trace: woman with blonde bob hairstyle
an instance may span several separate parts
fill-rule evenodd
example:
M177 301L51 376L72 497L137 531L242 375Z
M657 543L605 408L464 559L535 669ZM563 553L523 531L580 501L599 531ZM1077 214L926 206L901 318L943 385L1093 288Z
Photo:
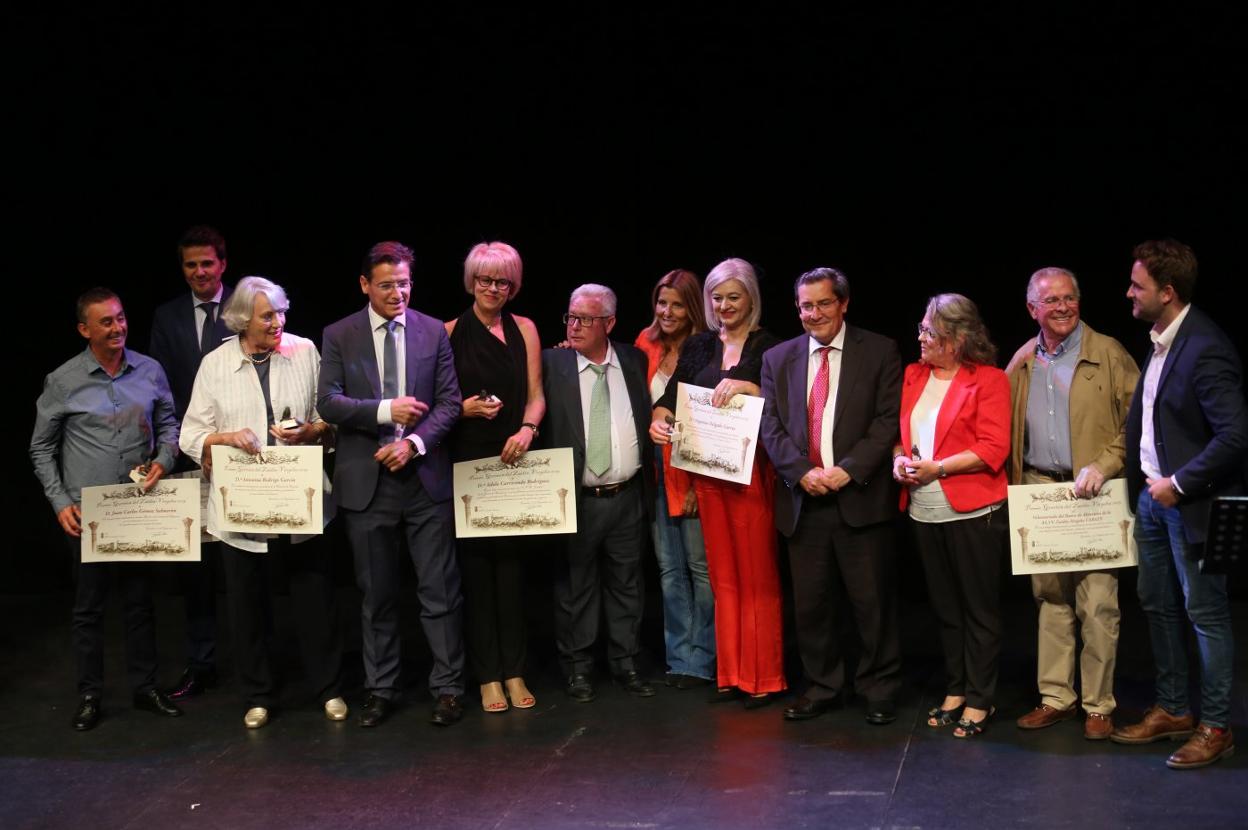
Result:
M691 475L671 466L671 445L656 446L657 500L653 534L663 600L665 645L668 670L666 684L679 690L708 685L715 678L714 599L708 572L701 524ZM692 335L707 331L698 276L687 270L677 269L660 278L652 293L653 322L639 334L634 344L647 355L651 402L660 400L675 369L684 343Z
M501 241L476 244L464 261L464 285L474 302L459 318L445 323L463 396L462 416L447 439L452 463L495 456L507 465L519 461L529 448L545 412L538 334L532 320L504 311L504 306L520 292L523 270L517 249ZM531 708L536 703L523 678L526 640L522 587L521 550L514 539L494 538L486 539L461 539L457 541L465 598L465 630L468 661L480 685L483 711L502 714L510 707Z
M761 451L756 452L750 483L742 485L699 474L693 475L714 599L718 700L731 700L746 694L745 707L752 709L767 704L774 694L784 690L781 595L777 561L778 549L773 519L774 470ZM691 336L683 345L675 371L656 405L649 435L658 446L670 445L678 382L712 389L711 405L724 407L738 394L759 396L763 353L780 341L760 327L761 301L757 276L749 262L733 258L719 263L707 276L702 294L711 331Z

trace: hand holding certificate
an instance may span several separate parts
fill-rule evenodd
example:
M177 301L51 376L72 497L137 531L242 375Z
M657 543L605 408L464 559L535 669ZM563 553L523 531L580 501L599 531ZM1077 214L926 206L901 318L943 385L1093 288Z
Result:
M1094 498L1077 498L1070 483L1019 485L1009 487L1009 509L1011 553L1014 574L1053 573L1126 567L1137 565L1136 548L1132 532L1134 521L1128 510L1125 483L1120 479L1106 482Z
M717 407L712 404L713 390L683 383L678 383L675 422L671 429L672 467L742 484L748 484L751 479L763 406L763 398L744 394L735 395L726 406Z
M165 478L147 490L135 484L86 487L82 489L82 514L81 559L82 563L133 561L200 561L200 514L198 481Z
M226 532L261 534L321 534L323 529L323 502L322 447L314 445L268 447L255 454L230 446L216 445L211 447L213 502L219 512L215 519L215 527Z

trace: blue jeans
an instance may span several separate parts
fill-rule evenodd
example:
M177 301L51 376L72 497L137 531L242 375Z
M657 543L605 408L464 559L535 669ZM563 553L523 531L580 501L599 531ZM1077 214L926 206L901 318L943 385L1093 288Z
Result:
M666 659L671 672L711 680L715 679L714 599L710 582L700 519L695 517L669 517L663 475L661 448L656 448L657 500L653 530L663 604Z
M1233 660L1233 639L1225 576L1200 573L1199 562L1188 559L1181 514L1177 508L1166 508L1157 503L1145 488L1138 500L1134 532L1139 554L1138 592L1141 606L1147 617L1157 674L1156 703L1173 715L1188 714L1188 663L1184 617L1190 621L1195 631L1201 666L1201 723L1224 729L1229 723Z

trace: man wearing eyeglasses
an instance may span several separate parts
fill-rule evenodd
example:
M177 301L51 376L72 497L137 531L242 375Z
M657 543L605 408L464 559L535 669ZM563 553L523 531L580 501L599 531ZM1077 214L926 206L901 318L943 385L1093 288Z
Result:
M1027 287L1027 310L1040 327L1039 335L1020 346L1007 367L1012 393L1012 447L1008 466L1011 484L1072 482L1076 497L1091 498L1099 494L1105 481L1123 475L1125 455L1125 423L1140 370L1119 341L1099 333L1081 321L1079 288L1074 273L1062 268L1044 268L1033 273ZM1119 627L1118 583L1115 570L1032 574L1032 589L1039 611L1037 676L1041 700L1038 706L1017 720L1019 729L1036 730L1076 716L1079 697L1074 690L1077 627L1084 643L1079 659L1085 739L1104 740L1113 732L1112 714L1116 706L1113 685Z
M616 296L609 287L586 283L573 291L564 320L569 348L542 351L543 384L548 405L544 433L549 447L571 447L579 486L576 502L578 532L567 538L565 554L557 567L555 589L557 647L569 697L578 702L591 702L596 696L592 680L593 648L599 634L599 620L605 610L607 629L607 653L611 672L627 692L636 697L652 697L656 691L638 672L639 633L643 607L641 558L653 497L653 452L649 440L650 402L646 387L646 359L638 348L608 339L616 321Z
M400 695L399 589L401 582L399 534L404 534L417 576L422 625L434 660L428 683L435 701L430 722L444 727L462 718L463 652L460 575L455 558L450 464L442 442L461 412L461 396L448 337L440 321L410 309L412 251L398 242L376 244L365 257L358 283L369 305L325 329L318 392L318 414L339 428L334 488L354 557L357 581L362 593L362 628L366 697L358 720L362 727L374 727L386 720Z
M837 269L823 267L802 274L795 283L796 305L805 334L772 348L763 355L762 386L764 409L759 435L783 485L775 488L775 525L786 539L793 578L798 643L808 683L805 692L783 710L786 720L809 720L843 704L849 692L837 623L838 610L847 599L858 628L861 650L853 687L866 701L866 722L877 726L894 721L901 678L893 520L897 513L897 496L889 470L898 427L901 392L901 359L895 341L845 323L850 295L849 280Z

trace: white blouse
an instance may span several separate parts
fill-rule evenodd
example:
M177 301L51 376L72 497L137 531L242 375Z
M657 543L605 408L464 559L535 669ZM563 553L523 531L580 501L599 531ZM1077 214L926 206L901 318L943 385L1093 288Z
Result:
M204 357L194 383L191 399L182 425L179 443L183 453L202 464L203 441L211 434L229 432L249 428L263 443L268 441L268 422L263 393L254 367L242 350L238 336L234 336ZM292 417L311 424L321 420L315 408L320 357L313 341L283 332L281 343L270 358L269 381L271 403L275 418L280 418L288 406ZM217 517L221 514L216 487L210 487L207 529L210 534L240 549L256 552L267 552L266 535L233 533L219 529ZM327 525L337 511L326 479L323 521ZM293 535L292 541L306 541L307 535Z

